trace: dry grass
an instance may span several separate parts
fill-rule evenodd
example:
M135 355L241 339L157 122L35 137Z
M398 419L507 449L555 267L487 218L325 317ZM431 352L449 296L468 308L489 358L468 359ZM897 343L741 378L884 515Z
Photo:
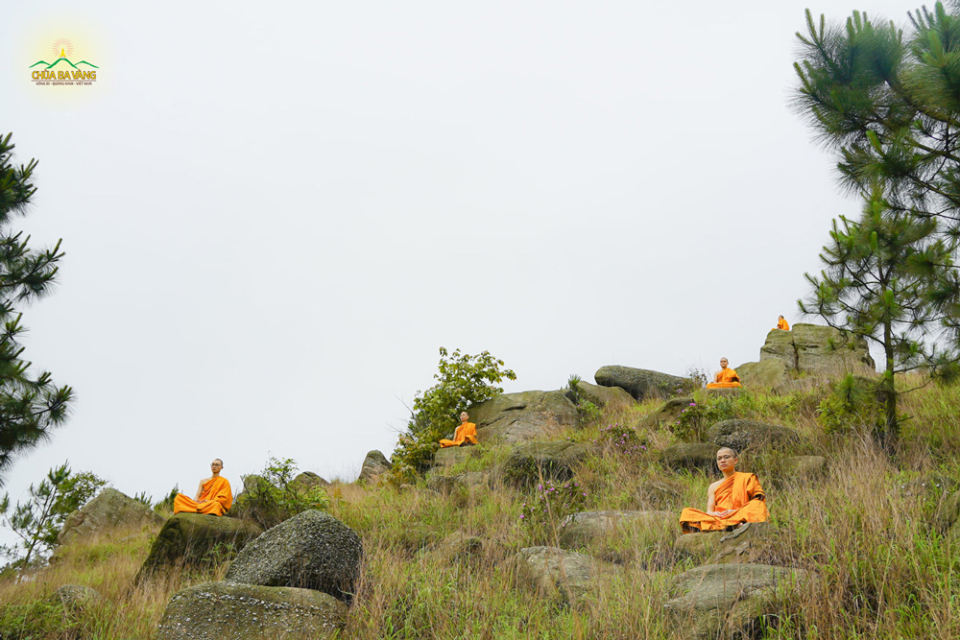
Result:
M812 570L819 577L806 592L794 597L789 616L768 637L811 638L959 638L960 551L932 525L943 496L935 491L924 494L903 488L926 473L959 479L960 430L956 426L960 387L927 387L906 395L900 408L909 417L900 453L892 458L875 448L859 424L840 435L826 435L816 421L816 408L830 389L815 389L784 397L749 392L723 401L731 415L787 425L804 434L804 444L788 451L745 451L740 461L745 470L758 472L766 489L777 542L767 561ZM558 542L557 520L538 530L520 524L520 506L531 494L497 483L442 495L421 486L400 489L337 483L330 487L330 512L360 533L366 550L363 578L343 636L356 639L545 638L672 638L677 624L661 612L671 578L693 565L673 551L678 529L672 518L647 529L622 529L592 543L583 551L609 564L602 586L573 608L529 587L510 560L521 547ZM60 560L19 586L0 580L0 630L14 615L48 598L61 584L85 584L96 588L112 604L82 615L66 628L45 630L26 621L21 635L0 631L2 639L25 637L29 626L34 638L152 638L167 601L179 587L220 578L225 566L204 574L177 574L135 590L131 582L146 554L152 532L138 532L124 539L112 538L65 549ZM709 477L663 470L658 452L674 440L669 428L644 420L658 405L649 403L604 417L603 422L578 432L557 434L585 442L598 438L603 425L614 423L640 427L651 449L628 457L608 448L587 459L576 477L587 490L587 510L625 509L678 511L684 505L702 506ZM823 455L831 461L825 478L806 484L792 483L777 471L784 456L798 453ZM455 532L481 537L483 550L460 558L442 543ZM493 448L447 472L478 470L503 459L504 450ZM697 393L697 402L714 402L708 395Z

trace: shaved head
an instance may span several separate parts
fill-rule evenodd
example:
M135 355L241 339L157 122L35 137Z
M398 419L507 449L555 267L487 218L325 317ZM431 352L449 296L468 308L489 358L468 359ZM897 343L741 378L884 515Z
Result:
M738 458L738 454L736 450L728 447L722 447L717 451L717 455L718 455L724 452L728 452L730 454L735 458Z

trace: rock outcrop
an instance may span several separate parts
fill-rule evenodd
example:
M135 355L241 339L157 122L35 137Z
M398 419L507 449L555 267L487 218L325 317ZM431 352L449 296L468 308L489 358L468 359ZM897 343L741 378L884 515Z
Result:
M526 391L526 392L503 394L469 408L470 421L477 425L478 439L480 443L495 442L510 444L534 440L550 436L562 430L579 427L579 416L575 405L560 391Z
M833 377L845 373L873 373L876 367L865 340L839 331L831 327L799 323L790 331L771 330L760 352L760 361L756 363L745 363L735 368L746 387L760 387L777 388L787 384L792 376L803 374L818 377Z
M112 529L130 529L149 526L160 526L164 519L143 503L132 498L112 488L105 488L94 498L81 508L68 516L58 535L58 543L62 545L103 533Z
M599 572L599 567L594 559L586 555L553 547L540 546L521 549L516 558L520 576L542 595L549 597L556 597L569 603L576 601L595 587Z
M348 607L328 594L313 590L287 587L266 587L253 585L212 582L189 587L176 593L166 608L158 629L157 640L260 640L264 638L302 637L323 638L334 636L343 628Z
M577 548L585 546L598 539L620 530L651 530L663 528L668 520L676 521L677 514L669 511L594 511L577 513L567 517L561 523L560 544L565 548Z
M716 463L716 454L718 447L711 443L677 443L666 448L662 454L662 462L668 468L676 470L697 470L709 473L720 473Z
M374 482L382 475L388 472L392 468L389 461L380 450L371 450L366 456L363 462L360 474L358 479L367 481Z
M505 481L515 485L529 486L537 483L541 477L545 479L564 481L572 479L576 467L591 449L588 445L559 441L533 442L517 446L512 450L504 464L502 472Z
M732 419L720 422L710 427L707 432L707 437L718 447L729 447L741 452L749 448L789 445L800 441L800 435L794 430L786 427L749 420Z
M330 483L315 473L306 471L297 475L290 483L290 487L298 491L307 491L314 488L321 488L329 485Z
M655 371L621 366L617 365L601 367L595 374L595 380L598 385L606 387L618 387L623 389L639 402L648 397L668 397L678 395L689 389L690 383L688 379Z
M194 513L178 513L169 518L164 524L153 543L149 554L137 575L137 583L158 571L177 566L198 566L218 563L230 557L263 533L263 528L251 521Z
M570 400L576 402L576 396L588 401L599 407L614 410L630 407L636 403L633 397L622 388L615 386L598 386L580 380L576 385L576 393L569 390L565 393Z
M285 586L312 589L323 592L342 600L350 600L361 572L362 546L359 536L351 529L332 516L317 510L309 510L301 513L266 532L243 549L228 569L225 579L230 582L267 586Z
M802 570L755 564L711 564L694 568L676 577L671 584L671 598L664 606L671 613L692 616L694 624L685 637L708 639L735 637L753 637L750 633L758 631L763 617L783 614L782 599L799 591L810 575Z

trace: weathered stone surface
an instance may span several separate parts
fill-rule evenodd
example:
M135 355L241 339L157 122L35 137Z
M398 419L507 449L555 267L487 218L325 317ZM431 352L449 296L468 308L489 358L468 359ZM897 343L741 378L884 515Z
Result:
M330 483L315 473L306 471L297 475L290 483L290 487L299 491L305 491L314 488L321 488L329 485Z
M661 529L668 520L676 520L676 514L668 511L595 511L577 513L566 517L561 523L560 545L565 548L576 548L588 545L595 540L611 534L619 530L650 530Z
M781 588L785 594L799 591L810 576L806 571L756 564L735 564L717 565L709 564L695 568L676 577L671 586L672 599L663 606L671 613L694 615L694 627L687 630L686 637L712 640L719 637L737 637L737 634L757 630L753 627L762 617L784 613L776 591Z
M762 388L767 389L776 388L790 381L789 369L785 361L775 358L770 358L759 362L745 363L735 368L745 388L754 389ZM781 331L778 333L787 333Z
M482 443L497 442L509 444L534 440L555 434L563 430L577 428L579 424L579 416L575 405L560 391L526 391L518 393L502 394L469 408L470 421L477 425L478 441Z
M351 529L330 515L317 510L310 510L299 514L266 532L243 549L228 569L225 579L230 582L268 586L286 586L315 589L341 599L349 599L359 578L362 555L362 544L358 535Z
M376 481L380 475L384 474L391 469L390 463L383 453L378 450L371 450L365 457L358 480Z
M601 367L594 376L598 385L606 387L618 387L623 389L638 401L648 397L668 397L681 394L690 387L690 381L685 378L650 370L640 369L615 365Z
M55 591L51 599L55 602L61 603L65 609L72 611L81 611L90 607L98 606L107 601L94 589L88 586L68 584L60 587Z
M521 576L538 592L549 597L558 596L571 603L593 589L599 576L599 567L592 557L554 547L540 546L522 549L516 556Z
M730 447L740 452L752 447L777 447L794 444L800 441L799 434L794 430L786 427L747 420L734 419L720 422L710 427L707 432L708 438L718 447Z
M434 453L433 468L451 468L473 457L482 455L481 449L475 446L463 446L459 447L448 447L442 448Z
M781 472L778 476L778 483L784 487L795 483L804 483L822 478L826 474L828 467L827 458L820 456L792 456L783 459L780 466Z
M212 564L224 560L263 533L263 529L254 522L240 519L193 513L177 513L166 521L152 544L150 552L137 575L138 583L155 572L174 566L179 566Z
M746 523L729 532L714 532L698 535L715 535L717 539L713 555L708 559L707 564L775 564L769 561L777 555L777 551L774 547L773 530L769 523Z
M706 533L691 533L681 534L677 539L674 545L675 550L681 554L700 559L706 558L713 554L715 551L721 535L716 532L708 532Z
M176 592L168 605L159 626L157 640L261 640L265 638L326 638L338 633L344 625L348 607L326 593L307 589L213 582L198 585Z
M74 541L102 533L111 529L122 529L152 526L160 526L164 519L144 504L112 488L107 488L81 508L68 516L58 536L58 544L69 544Z
M518 485L529 485L536 484L540 478L564 481L572 479L576 467L592 448L588 445L571 443L564 441L553 441L549 442L533 442L517 446L511 451L502 469L503 476L506 481Z
M675 425L683 412L696 404L694 398L690 397L680 397L667 400L656 412L648 415L643 421L645 426L652 427L658 424Z
M678 443L666 448L662 454L662 462L666 467L676 470L697 470L709 473L719 473L716 463L716 454L718 447L711 443Z
M577 392L581 398L590 402L599 407L604 407L611 410L626 408L637 403L632 396L622 388L618 387L603 386L593 385L583 381L577 382ZM568 397L573 394L568 392Z
M875 372L875 363L870 355L868 346L864 339L842 334L837 330L830 327L802 323L798 323L789 331L772 330L768 335L760 353L760 363L771 360L783 362L787 372L802 372L821 375L832 376L843 373ZM749 365L742 365L736 369L743 376L751 372ZM746 372L742 372L744 367L748 367ZM749 380L744 376L745 383ZM770 367L769 372L775 371Z

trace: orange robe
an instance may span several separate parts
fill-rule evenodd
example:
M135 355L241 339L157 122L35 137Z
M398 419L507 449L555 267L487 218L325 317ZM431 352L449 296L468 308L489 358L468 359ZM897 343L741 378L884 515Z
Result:
M178 494L174 501L174 514L182 512L207 514L221 516L232 506L232 495L230 485L226 478L216 476L204 482L199 500L208 502L201 503L183 494Z
M690 532L687 525L703 531L714 531L736 526L744 522L766 522L769 514L765 502L765 494L755 473L735 472L732 476L725 479L715 490L715 511L720 512L730 509L737 509L734 513L724 518L708 515L706 512L691 508L684 509L681 514L680 521L685 533Z
M774 328L780 330L789 331L790 329L789 325L785 319L778 319L778 325Z
M467 442L477 445L477 435L476 426L474 423L464 422L456 429L453 440L443 439L439 441L441 447L447 447L460 446Z
M714 382L707 385L707 388L724 388L741 387L740 380L734 369L727 367L716 373Z

